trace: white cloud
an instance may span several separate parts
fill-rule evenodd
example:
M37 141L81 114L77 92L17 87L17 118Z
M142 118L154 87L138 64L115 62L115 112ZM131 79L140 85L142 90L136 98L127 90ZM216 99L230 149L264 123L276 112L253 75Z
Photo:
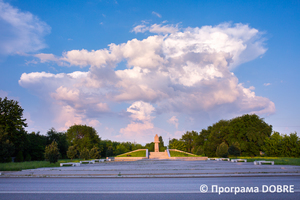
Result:
M270 83L264 83L264 86L270 86L272 84Z
M154 11L153 10L152 14L155 15L160 18L162 17L160 14Z
M172 116L168 121L168 123L175 125L176 129L178 129L179 121L176 116Z
M139 33L139 32L143 33L149 30L149 29L146 25L142 24L140 25L135 26L131 32Z
M150 26L148 26L144 23L141 24L136 26L135 26L131 32L139 33L139 32L143 33L147 31L151 32L152 33L156 33L161 34L159 33L165 34L174 33L178 31L178 25L174 26L175 25L170 25L154 24Z
M153 119L158 115L177 113L168 122L178 127L178 117L183 114L188 116L192 115L195 120L198 113L227 113L233 115L238 115L248 113L256 113L262 115L268 115L275 112L275 105L268 98L256 96L253 86L246 88L239 82L237 77L230 70L242 63L256 58L263 54L266 50L262 43L263 39L259 31L246 25L240 24L221 24L217 26L206 26L199 28L189 28L175 31L165 35L154 35L142 40L133 39L121 44L110 44L107 49L88 51L84 49L67 51L60 57L52 55L38 54L42 62L54 61L58 63L62 62L70 66L90 67L88 72L75 72L67 74L54 74L43 72L24 73L19 80L19 84L46 99L59 111L56 118L60 120L62 128L74 123L91 123L96 124L96 120L101 123L101 116L108 113L112 114L122 112L122 110L113 109L117 104L123 106L131 104L127 109L129 116L129 123L125 128L121 128L119 137L137 135L142 140L144 135L150 136L156 132L167 134L165 131L156 127ZM116 70L118 64L126 62L128 69ZM187 123L181 123L182 127L188 131ZM146 25L141 28L152 28ZM175 27L173 24L165 27Z
M178 26L176 25L177 26L170 25L166 25L164 26L160 24L154 24L149 28L149 32L156 33L164 33L162 34L174 33L178 31Z
M18 9L11 6L11 5L0 0L0 53L3 54L15 54L19 52L21 53L34 52L38 50L42 49L46 47L43 37L50 32L51 28L45 23L29 12L23 12Z

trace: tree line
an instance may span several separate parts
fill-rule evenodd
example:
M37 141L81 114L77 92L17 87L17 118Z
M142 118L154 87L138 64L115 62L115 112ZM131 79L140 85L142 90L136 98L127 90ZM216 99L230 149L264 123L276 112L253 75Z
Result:
M289 135L282 135L277 132L272 132L272 126L267 124L264 120L255 114L250 115L248 114L229 120L221 120L206 129L202 129L199 133L195 131L188 131L182 135L181 139L173 139L169 141L169 149L177 149L199 155L211 157L246 156L257 156L261 155L281 157L300 157L300 138L298 137L296 132Z
M0 98L0 162L11 162L13 157L15 162L48 160L55 161L59 158L81 158L85 159L92 158L100 158L114 156L138 149L147 148L151 151L154 151L154 143L149 143L144 146L140 144L128 142L119 142L108 140L102 140L94 128L86 125L73 125L65 132L57 132L53 127L44 135L40 134L40 132L33 132L29 133L25 131L26 123L25 124L26 119L23 119L23 110L17 101ZM160 135L160 151L164 151L166 148Z
M73 125L65 132L58 132L53 128L47 131L46 135L43 135L38 132L27 133L24 128L28 126L23 118L23 110L17 101L0 98L0 162L11 162L13 157L15 162L46 160L55 161L59 158L81 158L85 159L92 158L100 158L114 156L138 149L149 149L149 151L154 151L154 142L148 143L144 146L140 144L128 142L119 142L108 140L102 140L94 128L86 125ZM254 114L248 115L249 114L229 120L221 120L206 129L202 129L199 133L196 131L188 131L182 135L180 139L173 139L169 141L169 149L176 149L200 155L212 157L243 156L257 156L263 154L270 156L300 157L300 140L296 132L289 135L282 135L277 132L272 132L272 126L267 124L263 119ZM159 142L160 151L165 151L164 141L160 135Z

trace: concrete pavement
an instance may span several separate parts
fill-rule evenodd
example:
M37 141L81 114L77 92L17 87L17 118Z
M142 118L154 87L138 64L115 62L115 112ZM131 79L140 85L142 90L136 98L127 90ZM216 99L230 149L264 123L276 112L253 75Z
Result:
M43 168L33 169L14 172L2 172L1 177L100 177L175 177L230 177L253 176L300 176L300 166L280 165L254 165L253 162L241 163L234 163L226 161L192 161L170 160L140 160L136 161L114 162L108 162L92 164L85 164L78 167L65 167Z

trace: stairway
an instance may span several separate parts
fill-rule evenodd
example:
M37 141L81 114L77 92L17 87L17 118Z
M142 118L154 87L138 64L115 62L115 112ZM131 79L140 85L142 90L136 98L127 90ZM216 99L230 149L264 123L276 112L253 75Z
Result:
M168 159L168 155L167 152L150 152L149 159Z

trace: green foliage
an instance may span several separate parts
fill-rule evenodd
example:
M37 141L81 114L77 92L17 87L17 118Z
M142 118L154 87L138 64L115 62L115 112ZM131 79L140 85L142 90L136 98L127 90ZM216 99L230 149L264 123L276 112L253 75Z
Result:
M10 156L13 156L17 154L13 154L18 152L24 150L24 143L26 140L26 133L24 129L27 125L25 122L27 120L22 118L23 116L23 109L19 106L17 101L12 100L8 100L6 96L4 99L0 98L0 143L4 148L8 148L12 150L14 149L7 144L12 144L14 147L15 151L9 152ZM3 150L6 151L8 150Z
M80 153L80 158L85 159L83 160L88 160L90 158L89 155L89 150L86 148L85 148L81 150Z
M203 129L200 133L199 139L200 143L204 142L204 151L207 156L212 157L216 156L216 150L219 145L224 141L228 144L232 144L234 142L238 142L240 146L241 155L247 155L251 156L260 155L260 152L263 148L265 138L270 136L272 131L272 126L265 123L263 119L254 114L248 115L249 114L229 120L221 120L217 123L212 126L209 126L207 130Z
M87 148L89 150L94 146L99 146L100 144L100 139L95 129L89 126L83 125L73 125L68 129L66 134L68 143L72 146L76 146L76 148L80 151L81 151L85 148Z
M192 150L196 148L197 143L198 133L195 131L190 131L192 132L187 131L186 133L182 135L181 140L182 141L184 142L186 149L184 150L190 153L192 152Z
M160 140L159 146L159 150L160 152L164 152L166 149L165 145L164 147L164 142L161 135L160 137L159 135L159 142Z
M66 134L62 132L58 132L53 128L52 128L48 131L47 132L47 145L53 143L51 142L56 141L58 145L59 151L62 157L62 158L66 158L67 154L68 146L69 146L67 140Z
M289 135L285 135L281 136L279 132L274 132L270 137L266 137L264 147L263 145L263 150L267 156L272 156L291 157L299 157L300 155L300 142L299 137L298 137L296 132Z
M122 155L116 156L119 157L146 157L146 150L139 150L141 151L129 152L127 153Z
M45 151L45 158L51 162L49 163L56 163L58 161L59 155L59 151L57 143L54 140L50 145L46 146Z
M119 155L127 152L130 150L126 149L126 148L123 144L119 144L116 148L115 151L115 155Z
M15 158L15 162L23 162L24 160L24 159L22 151L19 151L16 156Z
M204 151L203 146L199 146L194 153L194 154L199 155L204 155Z
M150 142L152 143L147 143L145 146L146 150L147 148L149 152L154 152L154 144L155 146L154 142Z
M0 161L1 163L6 162L11 162L11 158L12 154L14 151L14 146L13 144L8 141L10 140L2 141L0 139Z
M170 149L175 149L183 151L187 150L186 149L186 147L185 142L181 141L182 140L173 139L170 141L169 148Z
M113 151L113 147L111 146L109 146L106 151L106 157L110 157L114 155Z
M216 152L216 156L219 157L227 157L228 155L228 145L224 142L222 142L217 148Z
M101 152L100 148L99 148L95 146L90 150L89 155L89 157L93 159L100 159L101 157Z
M38 132L37 133L33 132L31 133L26 135L27 139L26 147L26 151L29 155L30 154L32 162L33 161L38 161L45 160L45 148L47 144L47 137L43 135L39 135L41 134Z
M231 146L229 146L228 150L228 154L232 156L240 156L241 153L239 143L237 142L233 142Z
M74 158L75 158L78 152L76 148L77 147L71 146L68 148L67 154L68 158L70 158L72 162L73 157Z
M31 157L30 154L27 153L25 157L25 161L31 161Z

